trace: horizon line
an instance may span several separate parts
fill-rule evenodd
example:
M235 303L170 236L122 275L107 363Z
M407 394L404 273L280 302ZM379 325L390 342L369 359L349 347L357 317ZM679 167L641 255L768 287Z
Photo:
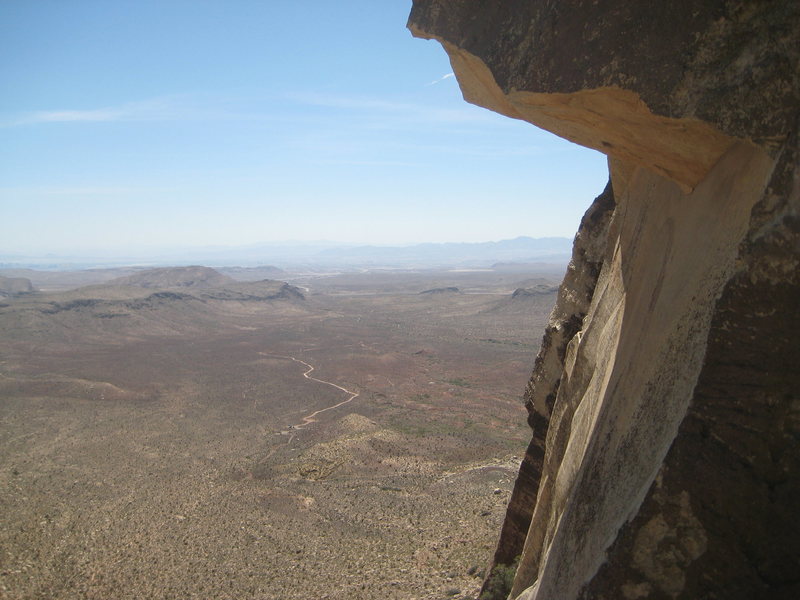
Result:
M572 241L572 237L557 235L542 236L518 235L519 236L473 241L419 241L379 243L366 241L345 241L328 239L308 240L291 239L276 241L261 241L238 245L222 244L194 245L162 245L118 247L85 247L32 250L0 249L0 257L36 258L65 257L77 255L96 254L100 255L107 254L116 256L135 255L140 253L169 252L226 251L240 251L255 250L262 247L295 247L324 245L357 248L371 247L382 248L410 248L415 246L460 244L469 245L487 244L514 241L522 239L539 240L567 240Z

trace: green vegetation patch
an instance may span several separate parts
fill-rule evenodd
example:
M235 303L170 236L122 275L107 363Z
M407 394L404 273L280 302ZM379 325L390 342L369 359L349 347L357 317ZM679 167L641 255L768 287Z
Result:
M505 600L512 589L514 579L519 563L520 557L518 556L511 565L499 564L495 565L485 584L479 600Z

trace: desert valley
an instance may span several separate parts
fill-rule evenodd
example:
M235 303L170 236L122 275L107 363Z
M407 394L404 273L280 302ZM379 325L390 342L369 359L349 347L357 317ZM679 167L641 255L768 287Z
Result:
M0 584L3 598L419 598L476 598L529 435L521 395L561 277L557 269L499 265L495 269L294 273L266 268L213 269L194 267L61 273L25 272L41 290L10 293L0 301L0 473L3 522L0 532Z

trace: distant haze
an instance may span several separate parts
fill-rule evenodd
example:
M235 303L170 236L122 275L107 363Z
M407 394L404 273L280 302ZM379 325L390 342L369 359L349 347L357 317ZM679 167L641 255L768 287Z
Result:
M396 246L382 246L319 242L309 243L291 242L233 247L176 248L119 254L111 252L101 254L57 253L42 255L8 254L0 253L0 269L29 268L54 270L136 265L187 265L236 266L273 265L278 267L361 268L487 268L504 263L545 263L563 265L568 261L571 250L571 239L563 237L533 238L523 236L514 239L476 243L431 243Z

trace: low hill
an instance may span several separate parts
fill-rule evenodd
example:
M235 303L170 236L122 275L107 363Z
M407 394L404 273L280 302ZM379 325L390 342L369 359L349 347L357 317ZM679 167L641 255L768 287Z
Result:
M425 290L418 293L421 295L432 295L445 294L460 293L459 287L449 286L447 287L436 288Z
M221 273L238 281L260 281L268 279L282 279L287 273L283 269L269 265L264 265L253 267L242 267L238 266L230 267L221 267L216 269Z
M137 285L102 285L88 286L65 292L21 295L0 304L0 338L7 342L36 339L69 345L78 331L86 339L97 341L142 339L148 336L178 336L223 330L235 319L253 319L256 314L272 320L299 314L312 314L314 309L308 306L300 289L280 281L236 282L224 287L176 286L173 279L164 279L174 285L162 289Z
M141 268L129 267L116 267L114 268L102 268L71 270L43 270L23 268L12 268L0 269L0 276L29 279L36 290L48 292L53 291L63 291L91 285L102 284L114 279L130 275L142 270Z
M512 294L512 300L522 300L526 298L535 297L545 295L551 295L559 290L557 285L537 284L536 286L528 288L517 288Z
M171 288L175 287L194 288L208 288L221 287L229 285L235 285L236 281L232 278L222 274L210 267L198 266L189 266L185 267L174 267L150 269L109 281L107 285L120 285L135 286L147 288Z
M216 300L258 301L265 300L305 300L305 296L300 289L284 282L266 279L261 281L233 283L222 288L212 289L198 294L198 298Z
M488 314L520 314L522 315L544 310L548 312L555 302L558 291L558 286L544 283L540 283L530 287L518 288L511 294L502 298L496 304L485 311Z
M11 296L34 291L34 287L29 279L20 277L6 277L0 276L0 297Z

